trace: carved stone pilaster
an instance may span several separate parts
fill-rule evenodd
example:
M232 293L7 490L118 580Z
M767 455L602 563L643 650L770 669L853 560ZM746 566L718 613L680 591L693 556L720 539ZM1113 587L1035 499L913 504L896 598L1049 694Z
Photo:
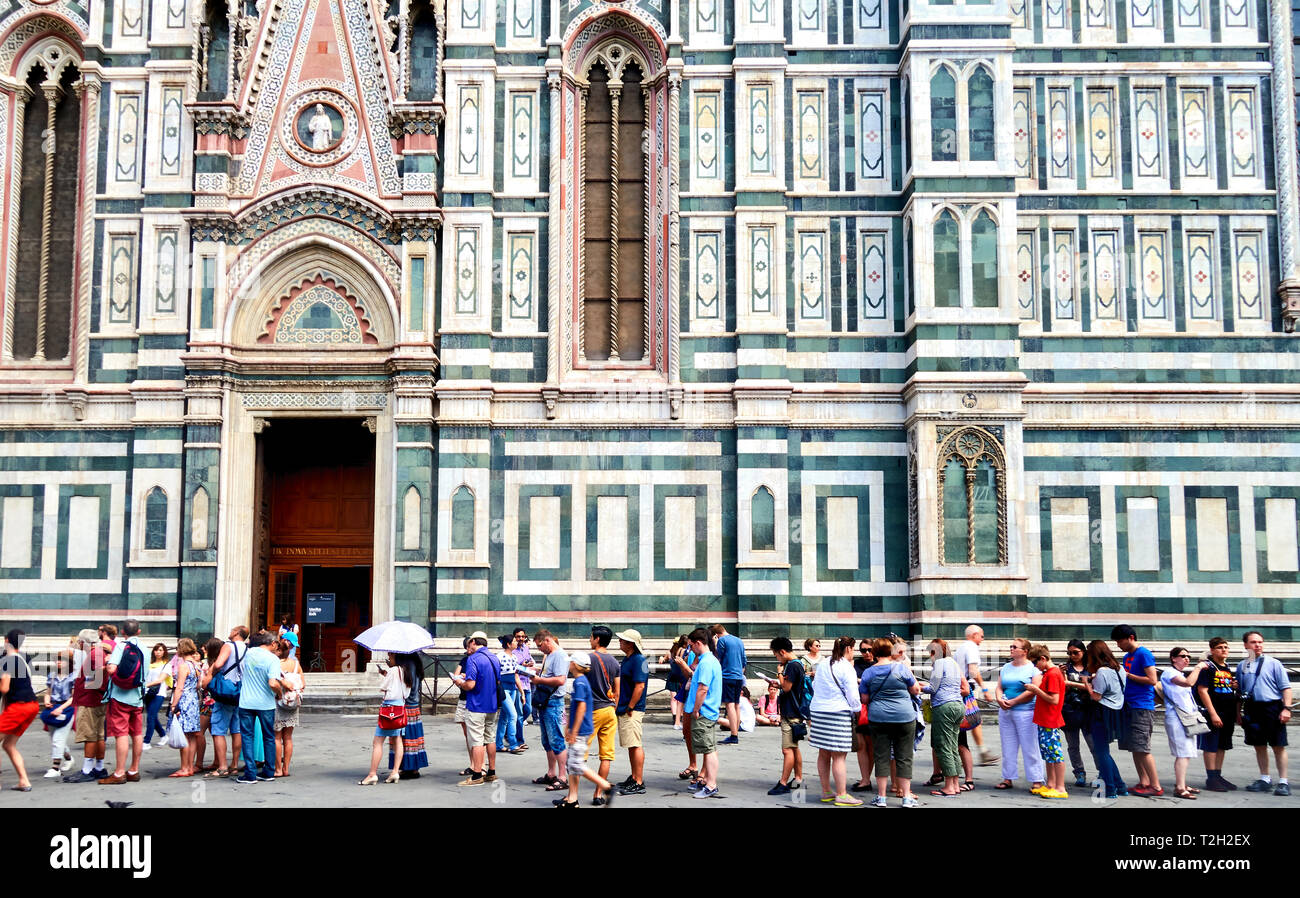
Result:
M1296 118L1294 87L1292 19L1290 5L1284 0L1269 0L1269 26L1272 66L1272 131L1275 144L1276 184L1278 200L1279 278L1279 295L1281 300L1284 331L1293 333L1300 318L1300 224L1297 220L1300 210L1298 198L1300 175L1297 171Z
M680 71L671 71L669 75L669 106L668 119L669 141L669 193L668 262L669 266L668 289L668 356L669 382L676 385L681 381L679 344L680 262L681 255L680 236L680 139L679 135L680 101L682 78Z
M548 276L548 342L547 383L557 384L560 376L559 355L561 347L560 322L560 287L562 215L560 198L564 193L563 172L560 161L561 134L560 111L561 78L559 71L553 70L546 75L549 94L549 119L548 230L549 255Z

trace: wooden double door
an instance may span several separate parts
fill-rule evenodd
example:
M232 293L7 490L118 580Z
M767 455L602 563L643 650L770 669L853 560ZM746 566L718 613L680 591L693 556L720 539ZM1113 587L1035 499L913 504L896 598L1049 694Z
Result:
M276 420L263 437L261 485L265 583L264 626L274 631L286 617L299 626L300 659L306 669L333 671L363 670L369 655L351 640L371 624L375 479L375 438L354 419ZM328 613L315 619L308 612L309 606Z

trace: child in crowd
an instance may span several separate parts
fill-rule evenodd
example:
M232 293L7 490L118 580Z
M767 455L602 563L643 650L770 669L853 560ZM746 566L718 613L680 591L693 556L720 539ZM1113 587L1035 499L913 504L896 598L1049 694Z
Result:
M73 667L74 652L70 649L59 652L55 669L47 678L48 693L44 701L46 711L41 714L51 738L51 769L45 773L45 779L60 777L63 763L72 759L66 747L73 728L72 690L75 678Z
M1042 675L1035 682L1027 684L1025 688L1033 693L1037 699L1033 713L1033 721L1038 729L1040 753L1046 768L1046 782L1042 788L1033 790L1043 799L1057 800L1069 798L1064 786L1066 759L1063 748L1063 703L1066 686L1063 672L1052 664L1048 648L1042 644L1032 646L1026 655Z
M569 674L571 678L571 689L569 722L566 734L567 757L568 793L565 799L558 799L553 802L556 807L567 808L579 808L579 788L581 779L586 778L602 791L606 807L612 806L615 791L612 784L589 769L586 765L590 738L594 732L592 708L593 701L591 687L586 674L591 668L591 659L588 653L579 651L570 655Z

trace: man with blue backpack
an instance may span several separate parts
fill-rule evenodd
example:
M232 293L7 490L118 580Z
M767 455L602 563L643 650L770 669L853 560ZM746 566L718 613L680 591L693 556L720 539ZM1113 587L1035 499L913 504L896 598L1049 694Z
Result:
M770 648L779 665L776 681L781 691L778 701L781 720L781 743L783 760L780 781L766 793L773 796L787 795L802 786L802 759L798 742L806 737L809 716L803 664L793 655L793 646L788 637L781 636L771 640Z
M121 636L107 662L105 670L109 678L106 724L107 738L115 740L115 769L112 775L99 780L100 785L114 785L140 781L139 764L143 748L143 717L146 663L144 653L138 638L140 626L137 620L129 619L123 622ZM130 769L125 765L130 751Z
M225 777L237 770L242 754L241 736L238 710L244 658L248 649L249 627L238 625L231 630L229 640L223 645L217 658L209 668L200 685L213 700L210 718L210 732L213 738L217 770L206 773L206 777ZM228 736L232 743L233 760L227 766L226 745Z

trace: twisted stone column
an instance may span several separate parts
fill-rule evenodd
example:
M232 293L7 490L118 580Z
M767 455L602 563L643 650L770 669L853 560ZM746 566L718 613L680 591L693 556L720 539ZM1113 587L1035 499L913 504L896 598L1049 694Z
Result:
M560 313L560 274L562 219L561 199L564 193L560 162L561 131L560 110L560 75L556 72L549 72L547 81L550 99L550 150L548 184L548 240L550 248L548 270L548 381L552 384L557 383L560 375L559 358L561 344L559 331Z
M33 361L45 361L45 343L52 243L54 177L55 173L55 121L57 104L62 92L57 83L44 83L41 88L47 103L46 129L43 136L44 170L42 221L36 328L36 343Z
M1300 318L1300 237L1297 220L1300 210L1297 203L1298 184L1296 138L1295 84L1292 60L1293 40L1290 5L1284 0L1271 0L1269 21L1272 67L1272 105L1276 168L1276 186L1278 198L1279 282L1278 291L1281 299L1284 331L1293 333Z
M620 359L618 347L618 247L619 232L618 209L619 185L618 181L619 169L619 110L621 89L610 87L611 133L610 170L611 177L610 194L610 265L609 290L610 298L609 331L610 340L609 361L616 361Z

